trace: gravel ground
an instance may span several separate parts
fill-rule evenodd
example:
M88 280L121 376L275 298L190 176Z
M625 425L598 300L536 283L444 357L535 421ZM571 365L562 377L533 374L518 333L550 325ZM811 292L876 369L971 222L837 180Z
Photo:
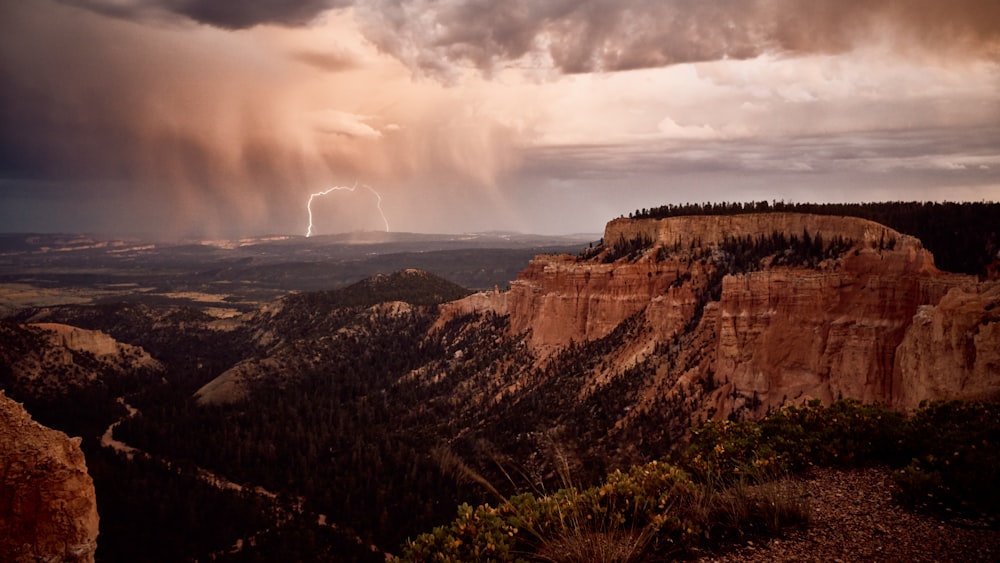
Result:
M843 563L861 561L920 562L993 562L1000 561L1000 531L971 525L961 526L905 510L891 500L892 479L889 471L880 467L849 471L818 468L807 481L811 519L808 528L787 532L784 537L751 542L730 552L699 557L696 561L725 563L786 561Z

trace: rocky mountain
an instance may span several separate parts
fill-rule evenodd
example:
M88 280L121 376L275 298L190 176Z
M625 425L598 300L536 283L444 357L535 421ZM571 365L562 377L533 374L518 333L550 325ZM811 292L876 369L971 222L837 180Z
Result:
M3 492L0 501L0 560L14 563L44 561L79 562L93 562L97 545L98 517L94 484L88 473L79 438L71 439L63 433L42 426L34 421L22 406L0 391L0 486Z

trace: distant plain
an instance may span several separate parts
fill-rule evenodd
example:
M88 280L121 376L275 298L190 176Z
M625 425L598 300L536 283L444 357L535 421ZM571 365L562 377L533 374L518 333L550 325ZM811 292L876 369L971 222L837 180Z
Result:
M461 235L365 232L311 237L281 236L246 239L163 243L132 239L106 239L90 235L0 234L0 315L28 307L43 307L61 304L95 304L128 301L156 304L190 306L220 318L236 315L291 292L337 289L377 273L389 273L406 268L421 268L472 290L505 289L535 255L545 253L578 253L601 235L541 236L501 233L481 233Z

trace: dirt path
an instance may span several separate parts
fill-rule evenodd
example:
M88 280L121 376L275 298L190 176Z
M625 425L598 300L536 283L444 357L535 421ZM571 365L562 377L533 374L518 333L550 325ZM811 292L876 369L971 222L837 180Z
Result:
M109 426L100 438L100 443L102 447L107 447L111 448L117 452L125 454L130 459L137 454L141 454L141 451L115 439L113 434L114 430L125 420L134 416L138 411L136 408L126 402L123 397L118 397L117 402L125 407L127 412L125 416L111 424Z

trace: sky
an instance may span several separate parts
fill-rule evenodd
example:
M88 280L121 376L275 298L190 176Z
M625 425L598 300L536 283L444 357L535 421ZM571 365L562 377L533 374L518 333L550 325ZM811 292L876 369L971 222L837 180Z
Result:
M502 230L544 234L598 233L607 221L640 208L685 202L770 200L830 202L904 200L1000 201L1000 2L987 0L245 0L0 0L0 230L208 238L307 233L311 210L314 234L375 230L450 233ZM310 202L310 194L339 188Z

